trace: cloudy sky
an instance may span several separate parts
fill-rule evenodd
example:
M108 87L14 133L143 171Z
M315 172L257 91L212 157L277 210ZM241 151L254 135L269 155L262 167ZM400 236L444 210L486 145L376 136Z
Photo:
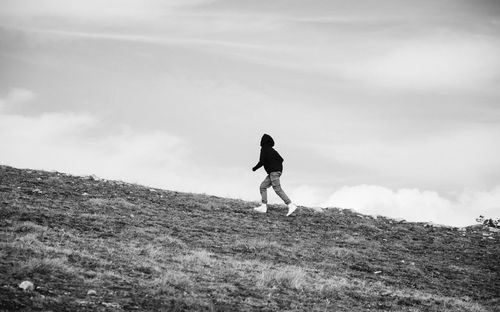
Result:
M258 186L266 173L250 171L258 159L260 138L264 132L274 137L278 150L285 159L282 185L295 203L310 206L353 208L364 213L454 225L471 225L479 214L500 218L500 2L496 0L388 0L366 1L315 0L95 0L79 1L57 0L0 0L0 163L17 167L54 170L84 175L89 174L173 190L210 194L259 201ZM281 202L271 190L271 202Z

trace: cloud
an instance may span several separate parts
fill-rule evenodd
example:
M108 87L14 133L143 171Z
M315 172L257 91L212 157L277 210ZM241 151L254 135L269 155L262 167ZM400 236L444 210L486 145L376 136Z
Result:
M37 96L36 95L33 91L27 89L21 88L11 88L4 97L0 98L0 110L8 106L13 106L34 100Z
M319 190L316 187L308 185L301 185L291 190L290 194L290 198L297 204L310 207L318 206L319 202L320 194Z
M351 208L365 214L387 216L395 218L403 218L409 221L427 222L431 221L436 223L457 226L464 226L474 224L474 219L480 215L496 218L500 217L500 185L486 191L477 191L471 190L462 192L451 199L444 198L436 192L416 189L401 189L395 190L375 185L359 185L355 186L345 186L333 193L321 206L328 207L334 207Z
M20 167L37 168L51 170L58 170L78 174L96 174L102 177L155 184L166 184L178 178L170 172L183 165L182 160L188 153L189 149L185 141L164 131L154 130L137 130L125 125L107 125L106 121L87 113L63 112L54 112L31 116L4 113L0 112L0 155L2 163ZM25 89L11 89L6 96L0 98L0 103L11 105L36 99L34 93Z
M166 14L172 10L177 8L197 5L212 0L111 0L102 1L96 0L90 0L83 2L70 2L62 0L38 0L35 6L31 0L3 0L0 4L3 15L30 17L72 17L95 20L97 19L114 18L136 19L149 18L156 18Z
M103 122L94 116L88 114L66 113L45 113L37 116L29 116L0 114L0 127L1 155L3 163L21 167L39 168L57 170L80 174L95 174L109 178L147 181L148 174L159 172L165 173L179 165L183 155L186 151L186 147L180 139L161 131L134 131L126 127L103 129ZM169 181L169 175L165 174L165 181Z
M44 39L49 37L63 39L84 39L105 40L144 43L163 45L173 45L212 46L224 48L228 48L257 50L270 50L265 45L261 45L228 40L224 40L189 38L144 35L138 34L123 34L117 33L95 32L68 31L58 30L45 30L26 28L19 29L27 33L41 35L45 35Z
M330 146L323 146L317 147L317 152L327 158L349 165L365 168L384 184L401 185L415 185L445 191L466 188L481 188L494 186L491 177L500 176L500 148L497 143L500 136L500 128L495 124L472 124L466 127L457 127L449 131L436 132L431 134L406 140L404 135L397 139L366 137L351 142L335 143ZM368 175L360 178L368 179Z
M416 90L461 88L472 89L482 87L485 83L489 86L500 77L500 61L497 57L500 53L500 44L496 38L465 36L458 36L449 33L447 37L424 37L403 41L394 41L389 48L359 61L357 64L341 69L348 77L361 81L366 84L382 87Z

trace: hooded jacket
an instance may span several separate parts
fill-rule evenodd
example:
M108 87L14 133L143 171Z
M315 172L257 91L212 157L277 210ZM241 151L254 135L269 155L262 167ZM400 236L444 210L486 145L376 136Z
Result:
M275 143L271 136L267 134L264 134L261 139L260 146L261 144L261 149L259 161L253 169L254 171L258 169L263 166L264 166L265 171L269 174L276 171L283 172L283 166L282 164L284 159L280 155L273 147Z

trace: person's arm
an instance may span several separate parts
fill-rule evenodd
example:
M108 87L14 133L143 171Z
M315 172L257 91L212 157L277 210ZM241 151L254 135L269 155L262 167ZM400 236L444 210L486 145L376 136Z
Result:
M264 165L265 154L263 149L261 149L259 160L259 162L251 169L254 171L258 170L260 168Z

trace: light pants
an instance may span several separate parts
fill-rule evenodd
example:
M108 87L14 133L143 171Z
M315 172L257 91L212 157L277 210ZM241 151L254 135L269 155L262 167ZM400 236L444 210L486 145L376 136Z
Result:
M261 184L260 187L260 191L262 199L262 204L267 204L267 188L271 187L272 186L277 195L288 205L291 201L285 193L281 187L280 182L280 177L282 173L283 172L276 171L278 172L271 172L264 180Z

